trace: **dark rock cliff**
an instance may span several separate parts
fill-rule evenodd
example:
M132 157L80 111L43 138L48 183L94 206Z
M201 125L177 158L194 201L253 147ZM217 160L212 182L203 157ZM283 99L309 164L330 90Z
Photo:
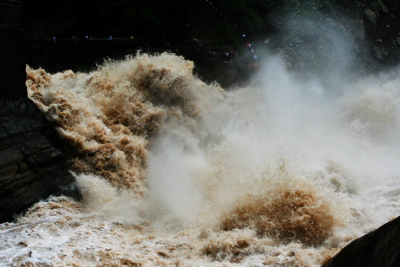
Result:
M0 84L1 88L0 97L0 223L12 220L14 215L22 212L38 201L46 198L51 195L63 194L71 196L79 197L79 193L74 184L74 177L69 171L60 149L62 145L58 138L55 130L36 106L27 96L25 62L24 63L25 42L23 30L14 25L0 25Z
M0 102L0 222L11 221L14 215L23 211L38 201L44 199L53 194L63 194L71 196L80 196L77 190L74 186L74 177L67 169L63 155L57 147L61 146L55 131L45 117L30 99L25 98L21 100L12 102Z

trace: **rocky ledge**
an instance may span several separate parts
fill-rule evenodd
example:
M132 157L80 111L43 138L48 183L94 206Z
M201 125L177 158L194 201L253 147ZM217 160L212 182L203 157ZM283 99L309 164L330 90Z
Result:
M68 170L63 156L60 150L62 144L58 139L57 134L45 117L30 99L26 98L21 100L10 102L0 102L0 223L13 220L13 216L24 211L32 205L40 200L44 199L51 195L57 195L61 194L69 196L79 197L79 193L74 184L74 177Z

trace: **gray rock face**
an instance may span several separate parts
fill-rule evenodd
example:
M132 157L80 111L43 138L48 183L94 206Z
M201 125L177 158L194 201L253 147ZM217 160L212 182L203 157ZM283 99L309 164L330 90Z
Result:
M400 217L399 217L385 224L379 228L352 242L344 248L335 256L321 267L396 267L400 266Z
M11 221L14 215L22 212L38 201L52 195L62 194L79 198L79 193L74 184L74 178L67 169L62 153L60 152L61 144L58 139L55 131L44 116L30 99L26 98L21 100L12 102L0 102L0 222Z

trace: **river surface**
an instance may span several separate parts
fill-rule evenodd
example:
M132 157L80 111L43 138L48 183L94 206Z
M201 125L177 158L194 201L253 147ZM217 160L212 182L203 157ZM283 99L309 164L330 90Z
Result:
M320 266L348 243L399 215L400 207L400 80L398 75L384 75L346 80L339 78L329 80L329 84L318 78L304 78L287 70L286 65L278 56L270 56L261 66L248 86L226 90L215 84L208 84L193 75L194 63L172 54L151 55L139 54L121 61L110 61L90 73L63 72L49 75L45 70L27 68L29 96L53 124L64 141L69 162L83 196L80 203L66 197L51 197L36 204L15 222L0 224L0 266Z

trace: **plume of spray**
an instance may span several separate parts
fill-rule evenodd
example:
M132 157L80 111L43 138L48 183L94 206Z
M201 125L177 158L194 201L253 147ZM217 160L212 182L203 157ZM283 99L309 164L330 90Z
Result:
M196 177L202 174L208 167L203 154L196 143L190 143L198 140L187 140L191 137L181 140L168 136L162 136L157 142L150 152L149 173L150 200L156 209L155 212L163 214L172 214L182 220L191 220L196 218L196 213L201 207L201 194L199 187L196 183Z
M119 62L109 62L91 74L62 73L50 75L41 70L28 70L30 96L55 125L73 152L71 159L77 172L94 173L107 179L117 190L110 190L108 183L97 183L95 178L86 175L78 179L87 196L87 207L108 217L117 216L124 222L136 221L141 216L149 216L153 219L172 217L174 222L196 224L219 231L251 231L260 238L273 238L277 243L300 242L308 246L333 245L335 239L340 239L340 228L346 223L361 223L369 213L351 211L369 209L357 202L357 197L381 180L398 177L399 143L395 137L399 131L399 98L398 79L384 84L371 80L367 89L364 82L351 81L352 58L349 38L342 36L343 27L328 18L315 26L313 18L287 17L286 41L312 39L307 42L299 41L289 53L267 56L250 86L225 92L216 84L206 84L193 75L193 63L171 54L152 55L138 55ZM143 201L148 203L147 210L131 213L134 219L130 220L120 212L114 212L112 207L130 208L143 207ZM218 246L205 246L203 253L214 256L213 247L218 251ZM103 203L103 209L90 205L98 199ZM293 55L298 56L296 62L302 63L293 68ZM96 182L100 187L92 187Z
M332 239L344 224L360 223L376 210L353 216L350 211L362 209L356 198L378 184L380 180L398 177L398 142L393 137L398 133L399 103L399 90L392 84L398 84L398 80L385 84L369 81L369 89L360 79L356 64L353 37L339 22L319 16L286 16L285 33L285 44L293 44L289 52L267 57L249 86L226 92L225 97L213 102L197 119L197 132L187 130L176 132L176 122L163 124L157 144L151 149L148 178L154 205L165 207L179 218L205 222L229 231L238 228L251 228L261 235L271 236L280 242L299 241L307 245L319 245ZM273 214L281 208L286 211L281 215Z
M346 90L347 83L355 78L356 74L361 74L366 70L361 66L362 62L363 45L364 33L361 21L346 17L336 6L330 4L329 1L316 1L312 0L299 3L296 7L292 4L277 14L273 17L276 28L276 32L273 37L272 42L284 59L290 70L299 74L302 78L311 79L317 77L326 89L329 89L331 94L339 94Z

